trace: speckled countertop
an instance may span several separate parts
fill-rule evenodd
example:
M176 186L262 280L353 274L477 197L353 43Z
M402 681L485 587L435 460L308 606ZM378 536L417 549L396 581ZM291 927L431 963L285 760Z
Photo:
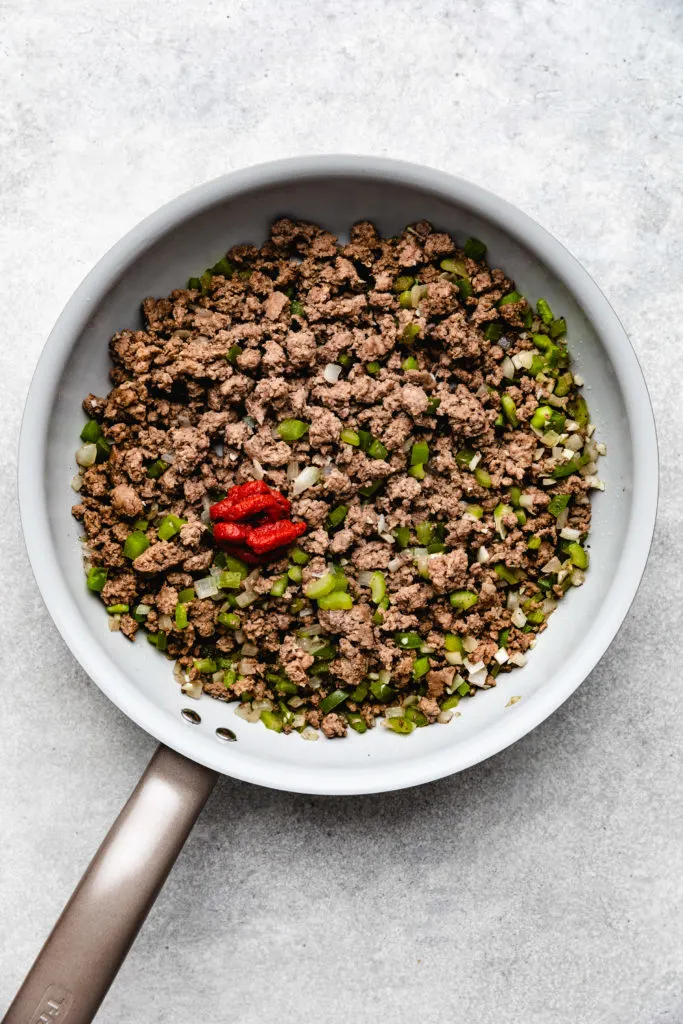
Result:
M627 0L609 5L587 0L475 0L266 2L89 0L8 0L0 6L0 261L5 313L0 344L0 506L3 529L3 649L0 820L0 1012L6 1006L85 865L150 756L155 743L111 706L75 663L48 619L29 571L19 528L15 492L16 442L24 395L42 343L65 301L90 266L138 219L182 190L232 168L278 156L320 152L366 152L419 160L476 180L534 215L581 259L615 306L640 356L652 393L661 441L662 493L658 530L644 583L621 634L588 681L548 722L504 754L457 777L397 795L332 800L283 795L224 780L218 787L98 1017L102 1024L280 1021L519 1024L678 1024L683 1020L683 865L681 672L681 472L683 342L680 337L683 122L683 11L678 0Z

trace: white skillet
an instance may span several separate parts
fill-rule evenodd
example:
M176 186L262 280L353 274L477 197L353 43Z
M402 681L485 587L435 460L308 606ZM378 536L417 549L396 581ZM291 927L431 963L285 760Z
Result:
M515 742L551 714L587 676L612 641L630 606L644 569L655 522L658 480L656 435L648 393L637 359L613 310L588 274L558 242L521 211L473 184L427 168L386 159L334 156L279 161L232 173L186 193L154 213L120 241L91 272L66 306L43 350L28 395L20 443L19 492L23 528L34 574L52 618L79 663L116 705L162 744L42 951L5 1020L14 1024L66 1018L72 1024L91 1020L219 774L275 788L315 794L363 794L413 786L460 771ZM569 342L599 436L609 447L599 469L608 489L595 497L587 583L564 599L525 668L503 678L500 686L460 705L461 718L402 737L381 728L340 741L303 742L298 735L282 736L237 718L230 707L205 697L198 702L183 698L167 663L148 644L130 644L108 629L101 605L84 587L78 526L71 516L73 456L83 418L79 403L89 391L101 394L109 390L107 340L117 328L138 326L140 300L147 295L162 296L215 261L233 243L264 240L273 218L283 215L312 220L343 236L358 219L371 219L384 234L394 234L411 221L426 219L462 240L472 234L487 242L490 262L504 268L531 301L543 296L569 322ZM222 741L216 731L227 727L237 735L236 742ZM202 720L194 724L181 714L186 708ZM508 707L511 695L522 699Z

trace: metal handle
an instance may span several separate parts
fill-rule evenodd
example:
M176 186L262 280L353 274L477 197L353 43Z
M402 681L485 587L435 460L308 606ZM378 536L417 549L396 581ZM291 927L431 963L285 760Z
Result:
M217 780L216 773L160 745L141 779L93 859L38 956L20 990L4 1018L3 1024L51 1024L67 1020L68 1024L88 1024L95 1015Z

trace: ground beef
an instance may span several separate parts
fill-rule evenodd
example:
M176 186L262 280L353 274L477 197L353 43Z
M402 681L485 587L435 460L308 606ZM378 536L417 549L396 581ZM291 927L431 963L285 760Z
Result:
M398 731L435 721L462 697L496 684L529 650L567 586L582 583L598 455L564 341L565 325L542 304L535 313L503 271L487 266L476 240L463 246L423 220L387 240L368 221L353 226L346 246L318 226L284 218L275 223L264 246L236 245L216 267L165 298L144 299L142 329L119 331L110 341L112 390L104 397L88 395L83 404L97 442L97 463L81 473L75 517L83 526L89 585L108 608L112 627L131 640L140 630L180 665L182 679L215 699L243 701L249 715L285 732L312 726L331 739L372 725L387 703L405 703ZM263 564L245 566L217 550L206 510L235 485L259 479L291 500L291 520L307 524L294 552L280 548ZM300 492L300 473L313 468L318 481ZM286 420L300 421L297 441L287 440ZM323 579L330 584L318 600L308 591ZM249 592L253 599L242 607L237 594Z

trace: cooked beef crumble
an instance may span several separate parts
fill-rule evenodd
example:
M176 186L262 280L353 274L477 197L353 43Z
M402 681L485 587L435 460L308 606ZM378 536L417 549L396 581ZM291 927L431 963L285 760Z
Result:
M316 225L281 218L262 247L238 245L200 278L166 298L143 301L144 329L120 331L110 341L113 389L104 397L87 395L80 475L72 482L82 498L72 511L85 527L87 581L111 613L110 625L132 640L142 628L150 642L177 662L175 674L185 693L242 702L238 712L277 731L344 736L349 726L362 733L380 716L397 733L451 717L458 702L520 664L566 589L582 584L591 511L588 490L603 485L596 477L598 446L564 340L566 326L541 299L534 311L503 272L485 263L485 245L472 238L462 246L424 221L387 240L368 222L354 225L347 245ZM295 548L279 548L255 567L217 548L208 509L235 486L258 479L291 501L290 521L307 525Z

